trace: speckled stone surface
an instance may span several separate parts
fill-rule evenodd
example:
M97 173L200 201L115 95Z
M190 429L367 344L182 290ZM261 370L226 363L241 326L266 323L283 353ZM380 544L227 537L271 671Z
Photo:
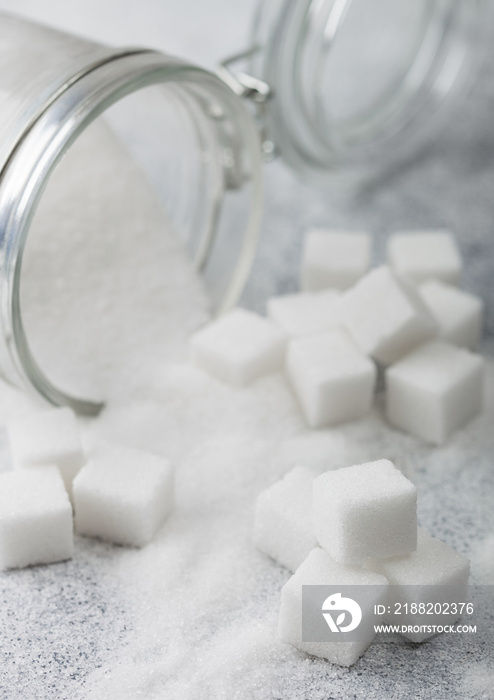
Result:
M484 600L485 588L471 594L483 612L477 635L439 636L422 645L375 643L354 667L344 670L281 646L274 638L280 588L288 577L285 571L248 549L252 510L240 494L228 506L238 508L239 530L230 543L221 529L225 507L219 499L200 522L186 507L163 535L172 538L169 547L179 549L193 527L208 556L236 557L239 576L256 576L248 598L235 599L235 589L229 591L223 606L217 604L217 588L211 596L217 606L194 619L187 601L195 592L195 578L212 571L200 562L184 562L184 576L169 583L174 592L183 587L182 606L169 613L159 634L134 612L152 608L130 597L138 589L145 598L147 584L126 588L127 574L140 564L136 553L77 537L75 557L71 562L0 574L0 699L5 700L52 698L212 698L268 700L492 700L494 696L494 611ZM308 226L371 230L377 241L376 259L381 259L385 236L397 229L448 227L456 233L466 263L465 287L486 299L485 352L492 353L494 323L494 77L490 64L484 65L469 96L455 110L427 150L394 173L354 194L335 187L322 192L303 184L279 161L266 166L266 211L257 259L243 298L244 305L263 311L267 295L296 291L302 233ZM345 436L365 454L366 440L371 447L368 459L384 456L396 459L419 490L419 522L472 559L473 581L494 585L494 430L494 377L490 371L489 409L471 430L438 451L420 446L409 438L390 438L390 432L374 415L364 427L349 428ZM153 45L209 65L244 43L246 21L255 2L229 3L225 0L173 2L100 0L50 1L40 5L31 0L0 0L0 10L15 11L112 43ZM24 400L4 391L1 409L3 418L21 406ZM0 433L0 470L10 468L4 431ZM222 657L226 645L218 642L222 635L232 640L230 653ZM493 31L486 33L485 47L494 46ZM246 479L245 488L254 503L255 492Z

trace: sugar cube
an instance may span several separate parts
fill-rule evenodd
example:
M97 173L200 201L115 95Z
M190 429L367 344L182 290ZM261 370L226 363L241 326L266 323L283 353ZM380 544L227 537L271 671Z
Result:
M479 297L454 287L435 280L430 280L420 285L419 290L422 299L438 324L438 336L442 339L453 344L473 350L477 349L481 335L483 303Z
M461 348L450 345L442 341L433 341L424 345L387 369L385 378L386 386L386 414L390 423L430 443L441 445L456 430L462 427L481 410L483 402L483 388L484 362L481 357Z
M342 295L339 303L342 322L362 352L371 355L384 365L391 364L420 344L434 335L436 331L436 324L417 292L410 284L394 275L388 267L382 266L371 271L354 287Z
M387 582L385 577L365 570L343 566L332 559L330 555L318 548L313 550L282 589L278 628L278 635L281 640L294 646L300 650L309 654L327 659L336 665L349 666L355 663L371 643L375 635L372 611L375 605L383 604L386 598ZM351 641L303 641L302 636L303 623L302 586L360 586L359 604L362 612L362 619ZM363 587L367 587L364 594Z
M468 580L470 565L468 559L443 542L431 536L423 529L418 528L417 551L405 556L377 561L372 560L366 564L367 568L386 577L390 584L386 606L389 612L384 621L395 625L399 619L399 624L412 629L404 632L404 636L415 642L420 642L434 634L430 627L437 625L451 625L460 617L461 609L460 604L466 602ZM421 614L415 606L423 605ZM399 617L394 613L399 610ZM423 626L420 630L415 628Z
M244 386L262 376L282 369L286 343L286 336L282 331L269 321L252 312L237 308L195 333L190 340L191 359L198 366L218 379L239 387Z
M361 564L369 558L385 558L412 552L416 549L417 529L416 507L417 495L416 488L389 460L384 459L327 472L314 479L313 487L313 520L315 533L319 543L335 560L347 564Z
M286 369L289 380L298 399L308 423L313 429L336 423L357 418L365 414L371 407L376 379L376 369L374 364L358 350L346 333L340 330L336 330L295 339L290 341L287 352Z
M311 518L312 502L312 485L315 473L303 467L295 467L280 480L262 492L258 497L256 503L254 527L254 542L257 548L293 572L317 545Z
M391 268L399 274L406 276L415 283L420 283L426 280L435 279L451 284L458 284L461 275L462 261L454 239L449 231L425 231L405 232L393 235L388 241L388 262Z
M92 457L75 478L73 486L76 531L83 535L95 537L118 544L140 547L148 543L171 510L173 495L173 475L171 466L168 461L157 456L141 451L104 443L98 447Z
M330 289L316 293L305 293L280 296L269 299L267 303L267 309L268 317L276 324L290 337L323 331L338 327L340 323L337 300L341 294L338 290Z
M68 406L40 411L9 423L8 428L13 465L15 469L19 469L50 466L56 466L59 470L70 497L72 492L72 481L84 463L84 456L76 418L74 413Z
M314 229L307 232L304 243L301 274L301 290L314 292L327 288L347 289L366 273L370 265L371 248L369 235L364 232L337 232L320 229Z
M61 476L55 467L41 470L29 470L0 473L0 569L20 568L32 565L53 563L71 558L73 554L73 534L72 509Z

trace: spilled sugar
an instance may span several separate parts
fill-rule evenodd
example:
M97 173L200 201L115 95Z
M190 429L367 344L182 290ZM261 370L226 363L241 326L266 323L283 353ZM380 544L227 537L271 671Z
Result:
M493 566L494 513L492 508L494 436L494 365L488 363L488 410L443 447L434 450L386 426L379 403L367 418L332 430L308 432L285 380L280 376L267 377L240 391L222 385L185 362L188 331L204 319L206 304L202 291L142 179L113 138L100 126L93 129L85 149L78 152L79 171L59 178L39 215L39 245L33 239L24 294L28 332L47 372L70 389L88 393L105 391L108 406L97 420L82 422L88 449L101 437L169 456L177 466L176 510L151 544L139 551L76 537L76 555L69 563L0 574L0 654L0 696L15 698L63 697L120 700L140 698L274 700L345 698L485 698L492 687L491 629L482 628L478 635L452 640L441 636L416 649L413 645L374 644L353 669L342 669L306 656L278 642L275 635L280 588L290 575L257 552L250 541L256 495L307 456L311 467L320 470L386 457L392 459L419 488L419 523L472 559L475 580L486 583ZM6 387L0 395L0 415L5 421L33 406L29 399ZM74 190L91 202L75 215ZM101 199L97 193L111 174L110 199ZM66 242L76 246L74 256L60 247L62 224ZM102 241L94 222L101 217L109 223ZM107 252L115 243L117 251L109 268ZM99 170L93 161L96 152L105 156ZM8 454L3 442L3 468L8 468ZM89 215L88 224L78 226L81 214Z
M120 697L227 698L325 698L329 697L402 698L472 697L466 691L459 695L454 675L470 655L472 675L489 666L488 628L474 640L466 637L454 643L443 635L426 644L423 651L410 645L373 645L351 672L305 656L277 641L275 632L280 588L290 575L255 551L250 540L255 496L301 458L298 451L288 458L286 445L303 445L315 462L315 454L330 467L386 455L395 459L419 487L420 523L467 555L473 551L476 537L494 527L490 510L493 477L490 455L494 446L489 427L494 417L492 409L441 449L433 450L385 426L378 406L367 419L335 429L309 434L282 377L269 377L240 392L221 385L190 366L168 366L139 402L107 411L99 420L99 435L140 445L153 442L153 450L172 450L178 467L176 512L149 548L112 554L111 573L125 585L126 611L132 611L133 631L113 659L86 679L93 697L111 698L116 691ZM490 366L489 387L494 388L494 367ZM183 425L185 433L177 438L178 426ZM146 424L146 436L137 426ZM479 484L485 484L485 493L479 493Z

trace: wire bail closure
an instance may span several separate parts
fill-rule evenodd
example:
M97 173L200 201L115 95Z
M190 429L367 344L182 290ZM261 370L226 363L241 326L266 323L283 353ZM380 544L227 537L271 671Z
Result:
M276 147L270 136L267 124L267 114L269 102L273 97L273 90L268 83L243 71L234 71L232 67L250 58L260 50L259 46L255 45L247 49L227 57L220 63L216 70L216 74L238 97L248 100L253 107L254 116L259 129L263 159L268 162L274 159L278 153Z

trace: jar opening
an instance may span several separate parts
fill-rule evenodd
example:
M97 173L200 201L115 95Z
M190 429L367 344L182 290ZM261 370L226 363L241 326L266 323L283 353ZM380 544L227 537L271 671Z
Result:
M236 300L242 289L254 254L259 229L261 204L260 151L256 128L246 109L219 79L208 73L153 52L143 52L119 57L100 66L69 86L56 97L28 131L10 159L0 189L0 207L7 246L4 267L2 368L12 383L22 382L52 403L70 405L80 413L93 414L102 407L95 402L78 399L51 379L39 365L24 328L21 288L23 254L32 220L52 175L64 155L82 144L86 130L89 134L95 120L104 112L158 191L157 195L171 223L185 243L217 309L225 308ZM108 271L111 275L112 247L119 248L116 236L108 251ZM137 220L134 238L137 259L141 244ZM125 283L132 285L134 280L126 278ZM110 207L104 216L112 217ZM113 208L118 220L118 206Z

